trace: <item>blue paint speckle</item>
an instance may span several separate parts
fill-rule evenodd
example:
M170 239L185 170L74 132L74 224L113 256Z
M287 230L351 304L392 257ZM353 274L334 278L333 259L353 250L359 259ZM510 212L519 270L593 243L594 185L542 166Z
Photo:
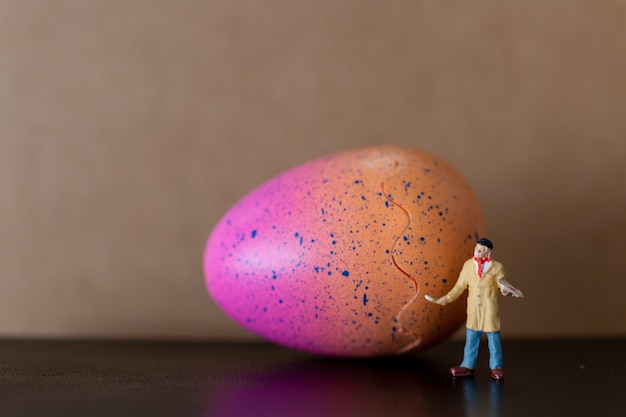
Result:
M346 270L342 272L342 274L344 277L348 277L349 275L349 271Z
M251 234L251 238L255 238L257 234L257 230L252 230Z
M363 304L364 306L367 305L368 301L369 301L367 297L367 296L366 292L363 296Z

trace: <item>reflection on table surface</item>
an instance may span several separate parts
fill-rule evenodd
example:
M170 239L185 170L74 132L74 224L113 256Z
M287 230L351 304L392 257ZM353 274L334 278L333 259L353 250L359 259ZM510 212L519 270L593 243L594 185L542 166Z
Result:
M437 416L445 415L458 416L500 416L504 382L481 378L451 378L431 363L413 358L388 358L383 360L348 361L342 360L319 360L305 361L254 375L247 375L238 382L217 390L210 390L208 395L210 407L208 415L223 417L262 416Z
M626 359L626 339L589 340L503 340L505 380L492 381L487 364L488 354L482 345L475 377L453 378L446 371L461 360L463 342L447 342L427 350L406 356L368 359L342 359L318 357L265 343L246 343L95 341L38 341L0 340L0 416L38 415L55 416L85 415L94 416L216 416L220 417L271 416L507 416L622 416L626 407Z

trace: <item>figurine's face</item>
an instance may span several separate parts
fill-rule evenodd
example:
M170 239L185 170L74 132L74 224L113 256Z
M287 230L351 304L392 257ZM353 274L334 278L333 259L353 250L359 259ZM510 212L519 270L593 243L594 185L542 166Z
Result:
M476 244L474 251L474 256L477 258L481 259L490 256L492 251L488 247L478 244Z

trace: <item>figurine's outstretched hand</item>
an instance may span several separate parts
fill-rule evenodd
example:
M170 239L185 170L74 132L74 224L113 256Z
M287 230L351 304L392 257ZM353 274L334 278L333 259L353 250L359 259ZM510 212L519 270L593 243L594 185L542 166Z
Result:
M517 298L523 298L524 296L521 290L518 289L513 286L505 280L501 279L497 281L499 285L501 293L505 296L510 295L512 295Z
M445 305L448 304L448 301L446 297L442 297L438 299L436 299L433 297L429 295L425 295L425 299L428 301L441 305Z

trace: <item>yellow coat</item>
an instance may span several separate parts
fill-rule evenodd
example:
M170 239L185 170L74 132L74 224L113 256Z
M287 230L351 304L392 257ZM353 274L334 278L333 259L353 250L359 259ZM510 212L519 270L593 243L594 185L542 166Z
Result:
M476 264L472 257L465 262L455 285L445 296L449 302L456 300L466 289L468 290L467 309L467 320L466 327L473 330L488 332L500 331L500 321L498 311L498 300L499 286L498 281L505 278L505 272L502 264L492 260L488 269L483 273L483 277L479 278L477 272Z

